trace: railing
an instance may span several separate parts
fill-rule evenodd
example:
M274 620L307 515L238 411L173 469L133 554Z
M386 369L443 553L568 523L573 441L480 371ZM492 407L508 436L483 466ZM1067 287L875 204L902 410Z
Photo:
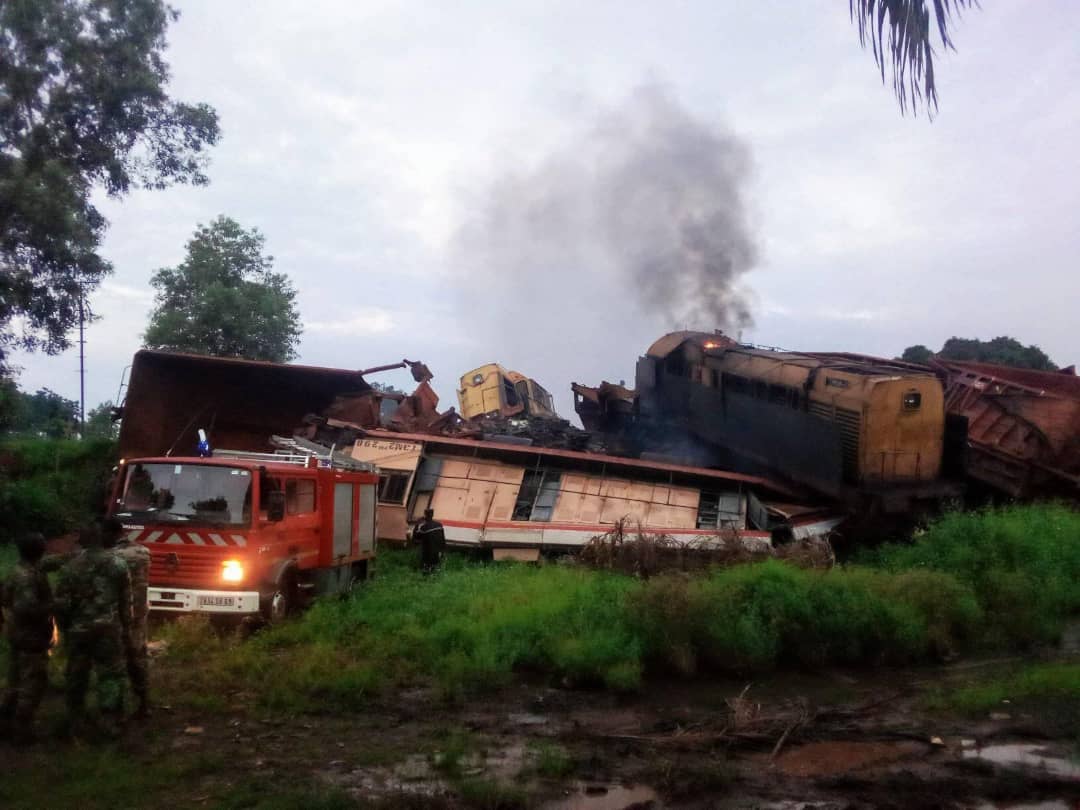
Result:
M273 452L264 452L222 449L214 451L214 458L230 458L249 461L291 464L302 467L314 466L365 472L376 472L376 466L368 462L359 461L343 453L336 452L336 446L328 447L297 437L271 436L271 443L278 449Z

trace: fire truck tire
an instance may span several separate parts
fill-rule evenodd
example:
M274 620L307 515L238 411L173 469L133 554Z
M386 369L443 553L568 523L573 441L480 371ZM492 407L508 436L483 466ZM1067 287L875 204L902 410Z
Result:
M263 598L262 610L264 617L268 623L272 624L280 622L296 611L298 590L295 572L286 571L279 581L276 589Z

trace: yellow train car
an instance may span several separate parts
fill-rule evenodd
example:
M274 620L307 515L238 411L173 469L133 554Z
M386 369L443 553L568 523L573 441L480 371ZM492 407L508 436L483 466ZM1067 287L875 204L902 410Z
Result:
M534 380L515 371L508 370L495 363L488 363L462 375L458 392L459 412L463 418L468 419L486 415L499 415L505 417L526 417L557 418L551 394Z
M795 353L740 345L721 335L685 331L664 336L638 361L637 402L643 434L662 426L679 429L746 462L745 468L767 470L826 493L843 497L868 495L881 502L887 511L906 511L914 501L941 499L956 494L958 486L943 474L957 438L946 415L943 382L930 370L917 365L858 355L834 353Z
M795 408L804 407L807 412L836 425L840 436L844 479L854 483L935 481L941 472L945 430L944 390L935 374L886 367L877 363L827 355L805 355L732 347L721 352L712 351L705 365L727 390Z

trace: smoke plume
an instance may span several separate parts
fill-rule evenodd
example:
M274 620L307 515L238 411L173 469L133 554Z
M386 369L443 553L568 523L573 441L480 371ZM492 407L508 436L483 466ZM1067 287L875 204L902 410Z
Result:
M747 294L740 281L755 264L757 251L744 200L751 167L749 148L734 134L691 115L666 88L646 84L613 108L595 109L582 117L571 138L534 165L499 167L495 179L468 208L474 213L459 231L456 246L463 303L477 329L479 341L500 340L487 354L505 364L519 363L521 372L538 377L546 364L561 378L572 374L632 377L632 361L662 331L673 328L723 329L732 332L752 324ZM589 350L606 370L583 367L584 340L592 341ZM556 355L538 369L538 355ZM612 369L616 350L621 356L622 368ZM555 391L565 384L556 377L548 385ZM594 337L614 338L597 347Z

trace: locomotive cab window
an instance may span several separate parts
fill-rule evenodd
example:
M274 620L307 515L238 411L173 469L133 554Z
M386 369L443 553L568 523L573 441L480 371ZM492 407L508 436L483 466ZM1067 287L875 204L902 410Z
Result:
M904 410L916 410L920 408L921 404L921 393L916 391L905 392L902 400Z

